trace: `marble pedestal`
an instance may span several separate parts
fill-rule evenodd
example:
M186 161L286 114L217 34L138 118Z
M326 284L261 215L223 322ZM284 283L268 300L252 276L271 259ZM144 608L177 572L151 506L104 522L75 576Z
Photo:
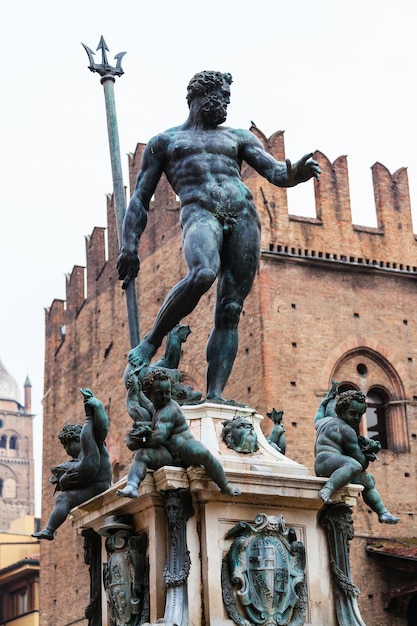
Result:
M333 626L338 623L334 606L328 544L325 529L318 523L318 515L323 506L318 494L325 481L311 475L306 467L277 452L266 440L259 426L263 418L251 409L206 403L197 406L183 407L194 436L202 441L221 462L230 483L240 488L242 494L237 497L224 496L200 467L181 468L168 466L148 473L140 488L138 499L122 498L116 495L116 490L124 487L126 479L121 480L104 493L82 504L71 512L73 523L80 532L87 528L98 531L108 516L129 514L133 517L135 533L146 533L148 540L150 609L150 622L155 622L164 616L166 596L163 572L167 556L167 523L163 501L158 494L162 490L185 488L191 491L194 513L187 523L186 538L191 560L191 567L187 583L190 626L233 626L234 622L228 617L223 603L221 574L222 560L232 541L225 538L229 530L241 521L252 522L259 514L283 516L286 526L294 528L306 551L306 576L308 603L305 624L312 626ZM233 419L236 415L243 416L252 422L258 438L259 449L256 453L242 454L228 448L221 438L224 420ZM334 499L354 507L362 486L350 485L333 495ZM104 600L102 624L107 624L106 605ZM103 549L103 561L107 555Z

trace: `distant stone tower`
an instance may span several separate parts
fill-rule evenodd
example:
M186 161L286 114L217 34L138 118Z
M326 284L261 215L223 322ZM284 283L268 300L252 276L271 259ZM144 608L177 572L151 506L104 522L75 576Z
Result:
M8 372L0 359L0 532L8 530L12 521L24 515L34 515L34 470L33 447L33 415L31 411L31 383L27 377L24 386L24 404L21 403L21 393L15 380Z

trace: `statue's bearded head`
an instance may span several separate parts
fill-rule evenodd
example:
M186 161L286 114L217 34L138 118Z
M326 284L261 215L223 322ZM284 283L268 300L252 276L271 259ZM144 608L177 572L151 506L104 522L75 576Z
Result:
M251 453L256 452L259 448L257 436L255 431L251 422L245 418L237 416L232 420L227 420L223 422L224 426L222 433L222 438L228 447L238 452L245 453Z
M227 107L230 101L230 85L232 82L232 74L213 71L204 71L195 75L191 80L187 89L187 101L190 108L192 102L198 98L201 100L201 113L206 121L214 125L218 125L222 123L226 120L227 112Z

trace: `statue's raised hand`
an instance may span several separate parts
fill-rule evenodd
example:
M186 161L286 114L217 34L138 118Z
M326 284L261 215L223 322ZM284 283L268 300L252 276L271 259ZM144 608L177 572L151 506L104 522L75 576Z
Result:
M94 417L94 410L102 408L102 402L94 396L92 391L88 388L80 388L79 390L83 396L84 405L86 416Z
M321 170L318 162L311 158L314 153L308 153L301 158L300 160L293 164L289 159L286 159L288 181L293 183L294 185L299 183L308 181L310 178L315 177L318 181L320 178Z
M59 486L62 491L68 491L81 486L80 483L80 474L77 468L72 468L74 469L70 469L62 475L59 481Z
M116 265L119 275L119 280L123 280L122 288L126 289L128 283L138 275L140 264L139 258L136 254L126 250L122 247L118 256L117 260Z

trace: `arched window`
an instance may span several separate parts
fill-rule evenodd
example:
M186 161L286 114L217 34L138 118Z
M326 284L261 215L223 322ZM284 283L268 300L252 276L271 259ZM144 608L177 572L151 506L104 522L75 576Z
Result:
M3 480L4 479L0 478L0 497L4 496L3 495Z
M10 437L9 444L9 448L12 450L17 450L17 437L13 435L13 436Z
M2 435L0 438L0 448L6 448L7 444L7 439L6 435Z
M368 409L359 428L360 434L379 441L382 447L396 452L409 452L409 445L407 425L406 400L403 384L397 371L384 355L366 346L356 346L341 355L333 367L330 380L334 379L339 381L339 393L351 389L359 390L366 394Z
M343 382L338 385L338 394L350 390L360 391L359 390L356 385L353 384L348 382Z

